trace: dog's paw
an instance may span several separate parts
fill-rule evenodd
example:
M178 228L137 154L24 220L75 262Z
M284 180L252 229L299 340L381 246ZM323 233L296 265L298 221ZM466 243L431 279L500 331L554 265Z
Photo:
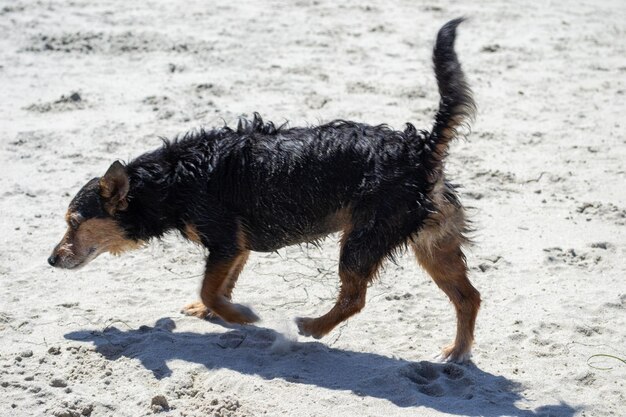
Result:
M441 363L457 363L461 364L469 361L471 356L471 349L457 349L455 345L451 344L443 349L435 358L435 361Z
M197 317L201 319L211 318L213 315L209 309L200 301L198 301L188 304L182 308L181 313L185 314L185 315Z
M222 319L228 323L241 324L250 324L260 320L259 316L256 315L252 309L244 305L227 302L215 304L213 312Z
M297 324L299 334L304 336L311 337L316 338L314 339L319 339L325 335L325 334L318 329L316 325L316 319L310 318L297 317L295 320L296 326Z
M256 322L260 320L260 318L251 308L244 305L238 304L232 304L235 313L233 319L227 321L229 321L241 324L250 324Z

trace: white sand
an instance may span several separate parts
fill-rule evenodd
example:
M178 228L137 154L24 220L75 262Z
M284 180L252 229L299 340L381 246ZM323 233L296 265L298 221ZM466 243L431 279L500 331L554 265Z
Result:
M242 2L154 2L148 3L80 0L72 2L0 2L0 381L0 416L139 416L154 413L176 416L437 416L441 415L532 416L622 416L626 414L626 365L608 359L597 362L611 370L592 369L586 362L591 355L602 353L626 357L626 145L624 130L626 58L626 6L623 1L528 2L524 7L505 2L394 1L381 6L355 1ZM473 280L485 299L478 320L473 363L463 366L426 363L454 336L453 307L408 254L386 268L379 282L370 289L366 309L319 342L294 336L293 316L325 313L336 295L337 241L329 237L321 248L289 247L276 254L254 254L242 276L234 298L253 307L264 320L256 327L227 326L180 315L179 308L196 299L203 263L203 251L173 235L145 250L115 258L105 254L77 273L52 269L45 260L64 230L63 215L71 197L86 180L102 174L113 159L128 159L160 145L158 136L170 136L198 126L215 126L255 111L276 122L290 120L295 125L343 118L402 127L406 120L428 129L438 100L429 54L436 31L446 21L463 14L474 19L461 27L457 48L481 109L469 140L454 144L448 166L450 177L463 185L462 195L478 230L468 258ZM81 101L67 98L78 91Z

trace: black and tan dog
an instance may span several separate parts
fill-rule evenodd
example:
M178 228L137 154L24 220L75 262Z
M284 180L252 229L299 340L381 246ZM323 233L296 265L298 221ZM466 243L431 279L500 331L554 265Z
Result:
M236 130L227 127L187 134L125 164L114 162L104 176L90 180L72 200L66 215L68 230L49 258L50 265L70 269L81 267L103 252L121 253L174 230L209 249L200 301L184 307L186 313L201 317L212 313L231 323L250 323L259 319L250 309L231 302L231 293L251 251L272 251L288 245L314 241L334 232L342 233L339 269L341 288L336 305L322 317L296 319L301 334L319 338L364 307L367 288L383 262L401 248L411 246L420 264L454 303L457 316L456 340L442 352L443 359L461 362L469 357L480 299L479 293L469 282L462 247L465 243L466 219L454 188L445 180L444 163L449 143L457 134L456 129L472 117L475 105L454 50L456 29L463 19L457 19L446 24L438 33L433 59L441 100L432 131L417 130L409 123L403 131L339 120L315 127L297 128L276 127L271 122L264 124L257 113L252 120L241 120Z

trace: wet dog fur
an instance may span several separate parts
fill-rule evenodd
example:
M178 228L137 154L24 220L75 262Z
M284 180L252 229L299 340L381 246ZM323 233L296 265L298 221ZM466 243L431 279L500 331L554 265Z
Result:
M454 49L456 29L463 19L455 19L440 28L432 57L441 98L432 131L418 130L409 123L403 131L341 120L314 127L290 128L263 122L257 113L252 120L242 119L236 129L226 127L189 133L127 163L114 162L103 176L90 180L74 197L66 215L68 230L49 258L50 265L70 269L81 267L103 252L121 253L174 230L209 250L199 301L186 306L184 312L203 318L212 313L231 323L250 323L259 319L249 308L231 302L231 293L251 251L273 251L284 246L315 241L333 232L341 232L339 271L341 286L336 305L322 317L296 319L300 334L320 338L364 307L367 288L384 261L406 246L411 247L419 263L453 302L457 316L456 340L442 351L442 359L464 362L469 356L481 296L469 281L462 247L466 242L467 220L454 187L445 179L444 164L449 142L457 136L457 128L471 119L476 108Z

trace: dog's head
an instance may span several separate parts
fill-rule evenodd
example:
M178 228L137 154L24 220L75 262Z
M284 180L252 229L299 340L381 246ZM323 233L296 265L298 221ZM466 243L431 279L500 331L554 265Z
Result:
M125 168L120 162L116 161L112 164L103 177L95 178L89 181L77 194L71 202L65 217L68 227L67 231L48 259L50 265L61 268L72 269L82 267L102 253L107 252L118 254L124 251L139 247L141 242L128 237L120 223L118 214L128 208L129 178Z

